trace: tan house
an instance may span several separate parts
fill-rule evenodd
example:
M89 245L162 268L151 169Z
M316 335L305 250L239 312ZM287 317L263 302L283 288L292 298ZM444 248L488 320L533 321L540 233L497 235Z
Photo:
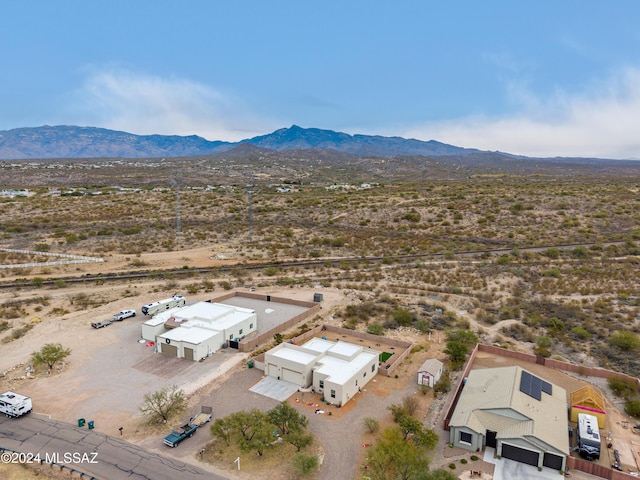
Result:
M517 366L471 370L467 378L449 424L449 443L474 452L490 447L495 448L496 455L539 467L548 467L559 471L566 470L566 458L569 454L567 394L565 390L544 380Z

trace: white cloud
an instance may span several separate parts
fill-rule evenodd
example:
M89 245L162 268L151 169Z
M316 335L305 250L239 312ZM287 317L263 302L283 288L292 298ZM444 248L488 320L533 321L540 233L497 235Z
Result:
M443 122L435 122L408 129L402 136L426 140L433 139L454 145L487 150L495 150L531 156L573 156L607 158L640 158L640 137L637 132L640 121L640 69L627 69L596 85L592 85L585 91L577 93L559 91L549 98L541 98L514 83L509 86L508 92L510 99L518 99L520 109L519 113L499 118L471 117Z
M180 78L164 78L115 69L92 71L81 90L74 92L71 104L76 116L81 119L80 124L95 126L138 134L189 135L198 135L210 140L236 141L265 132L265 125L272 122L251 115L239 99L196 82Z

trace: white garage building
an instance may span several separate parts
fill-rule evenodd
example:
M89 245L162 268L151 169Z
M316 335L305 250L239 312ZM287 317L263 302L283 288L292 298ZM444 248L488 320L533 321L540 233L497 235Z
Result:
M147 339L153 334L159 352L169 355L196 361L213 354L230 341L237 341L257 330L257 317L254 310L245 308L217 303L199 302L193 305L165 312L144 323L142 327L143 338Z
M279 345L265 353L265 374L295 384L302 388L307 388L312 386L314 391L324 394L324 398L328 403L342 406L373 378L377 373L380 352L342 341L334 342L317 338L313 338L301 346L285 343Z

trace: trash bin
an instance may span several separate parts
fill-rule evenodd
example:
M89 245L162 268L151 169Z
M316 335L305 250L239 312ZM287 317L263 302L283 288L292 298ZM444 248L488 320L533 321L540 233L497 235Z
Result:
M78 427L84 427L85 423L85 419L83 418L79 418L78 421Z
M92 420L88 422L88 429L90 430L94 429L94 421Z
M247 367L251 369L252 367L253 369L254 363L252 360L249 360L247 365L249 366Z

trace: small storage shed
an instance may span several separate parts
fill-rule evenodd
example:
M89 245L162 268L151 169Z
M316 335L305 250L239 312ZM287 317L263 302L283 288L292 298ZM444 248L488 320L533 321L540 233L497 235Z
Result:
M419 369L417 375L417 381L418 385L425 385L432 388L439 380L442 374L444 366L442 362L436 359L427 359L422 365Z
M571 407L570 414L570 420L573 422L578 422L578 413L586 413L592 415L597 418L599 428L603 429L605 425L606 414L605 405L603 398L592 386L587 385L571 393L570 398Z

